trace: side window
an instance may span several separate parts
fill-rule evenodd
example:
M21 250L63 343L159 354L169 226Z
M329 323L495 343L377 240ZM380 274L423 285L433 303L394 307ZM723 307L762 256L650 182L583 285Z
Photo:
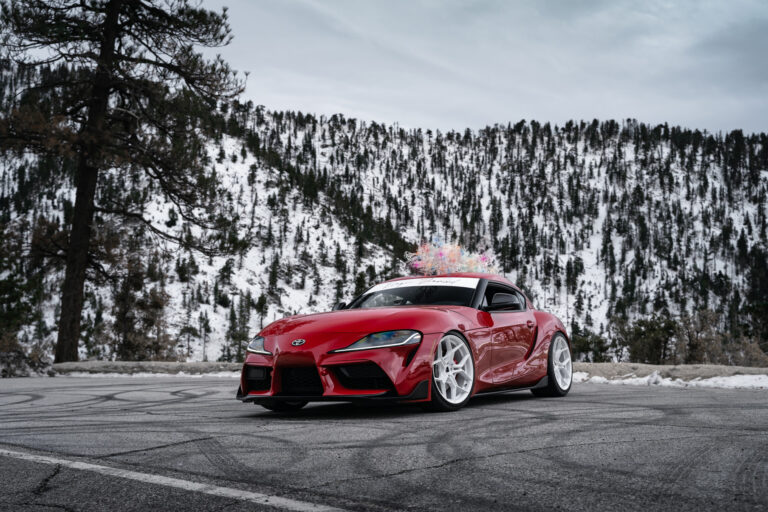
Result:
M492 302L493 296L497 293L502 291L501 288L493 283L489 282L487 286L486 285L485 295L482 302L482 307L487 308Z
M523 306L523 310L529 309L527 307L527 301L526 297L522 293L518 292L518 296L520 297L521 303Z
M489 308L496 311L510 311L508 312L523 311L526 309L526 302L524 296L512 288L507 286L495 283L488 283L481 306L484 310Z

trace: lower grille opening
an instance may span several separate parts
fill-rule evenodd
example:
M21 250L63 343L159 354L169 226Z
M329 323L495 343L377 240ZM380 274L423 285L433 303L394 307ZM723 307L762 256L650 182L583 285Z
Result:
M247 366L245 370L245 382L246 388L245 393L253 391L266 391L270 389L271 385L271 367L251 366Z
M392 382L383 370L376 363L362 363L356 364L337 366L332 369L343 386L349 389L366 389L370 390L377 389L385 389L389 390L393 388Z
M308 396L322 396L323 392L323 387L318 373L316 367L296 367L292 368L280 368L281 382L281 395Z

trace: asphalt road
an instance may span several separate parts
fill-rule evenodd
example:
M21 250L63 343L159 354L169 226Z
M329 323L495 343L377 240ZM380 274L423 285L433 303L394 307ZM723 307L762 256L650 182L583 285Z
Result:
M278 415L234 400L236 381L222 378L66 378L0 379L0 510L274 510L268 503L297 511L329 506L350 510L764 510L768 509L768 391L657 388L592 384L576 385L565 399L540 399L525 392L477 399L460 412L436 414L405 406L361 407L344 404L316 404L295 415Z

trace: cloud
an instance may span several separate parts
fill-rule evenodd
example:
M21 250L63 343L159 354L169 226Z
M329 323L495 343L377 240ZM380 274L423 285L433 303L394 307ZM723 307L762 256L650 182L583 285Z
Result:
M252 71L246 94L254 101L275 109L294 109L329 114L339 108L346 115L416 127L460 130L524 118L562 123L571 118L636 118L649 122L665 122L712 130L743 128L749 131L766 131L768 68L764 63L768 48L768 3L762 1L694 2L595 0L587 2L555 1L542 2L399 0L385 2L286 0L207 0L206 7L229 5L235 41L221 52L237 68Z

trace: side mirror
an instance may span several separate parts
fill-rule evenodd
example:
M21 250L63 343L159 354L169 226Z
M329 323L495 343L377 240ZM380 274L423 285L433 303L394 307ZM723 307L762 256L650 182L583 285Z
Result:
M490 306L485 309L488 311L501 311L505 310L510 311L519 311L523 309L521 302L517 295L509 293L494 293Z
M343 309L346 307L346 303L344 302L339 302L335 304L332 309L334 311Z

